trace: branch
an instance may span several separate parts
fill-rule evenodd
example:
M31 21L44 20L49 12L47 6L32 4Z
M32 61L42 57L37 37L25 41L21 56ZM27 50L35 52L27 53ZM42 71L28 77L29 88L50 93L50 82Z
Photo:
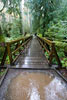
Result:
M5 0L4 5L2 9L0 11L1 12L4 10L7 0Z

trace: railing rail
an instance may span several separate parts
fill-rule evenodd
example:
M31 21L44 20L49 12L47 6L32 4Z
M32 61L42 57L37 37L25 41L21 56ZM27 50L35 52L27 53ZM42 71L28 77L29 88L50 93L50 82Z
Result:
M3 57L1 61L1 65L4 65L5 63L5 61L8 54L9 60L11 65L14 64L14 63L17 59L19 56L21 51L22 51L21 47L23 47L23 51L29 41L31 40L32 36L28 36L30 37L26 37L15 40L9 42L3 43L0 44L6 44L4 46L5 49ZM11 51L12 46L16 47L13 49L15 50L12 49ZM18 54L15 53L19 52L18 53ZM15 58L13 58L14 55ZM1 46L2 46L3 45L1 45Z
M52 65L52 61L55 56L57 62L58 62L59 67L62 67L62 65L58 55L55 47L55 43L54 42L47 39L46 38L37 36L38 39L42 47L43 49L44 47L44 51L46 51L48 53L49 57L49 65L51 66Z

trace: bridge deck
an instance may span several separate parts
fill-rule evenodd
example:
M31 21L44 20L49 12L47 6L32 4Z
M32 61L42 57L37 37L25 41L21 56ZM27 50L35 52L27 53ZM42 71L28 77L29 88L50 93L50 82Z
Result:
M36 37L33 37L32 41L28 44L29 47L23 52L22 52L20 57L18 59L16 63L16 67L19 68L48 68L49 67L46 59L44 55L44 53Z
M66 92L67 94L66 85L66 81L56 69L51 69L47 68L49 67L47 63L47 61L44 55L44 53L37 39L35 38L34 37L30 43L29 41L28 47L30 47L24 50L26 51L22 52L21 53L21 57L20 55L16 63L16 67L20 68L22 69L18 69L12 68L14 69L9 68L6 73L4 79L1 83L0 88L0 100L67 100L67 97ZM39 69L38 68L45 68L41 70ZM35 70L30 70L30 68L32 68ZM45 67L46 68L48 69L46 71ZM27 68L29 69L24 69ZM37 68L37 70L35 69Z

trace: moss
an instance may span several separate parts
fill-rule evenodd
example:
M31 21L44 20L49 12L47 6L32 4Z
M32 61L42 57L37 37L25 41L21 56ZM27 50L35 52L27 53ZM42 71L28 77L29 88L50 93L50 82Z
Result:
M63 67L67 67L67 58L64 58L61 60Z
M37 34L39 35L37 36L42 37L42 34L40 33Z
M0 34L0 42L5 42L5 40L4 35Z
M6 71L7 70L4 70L0 72L0 76L4 75Z
M56 47L67 50L67 43L63 42L55 41L54 42L56 46Z

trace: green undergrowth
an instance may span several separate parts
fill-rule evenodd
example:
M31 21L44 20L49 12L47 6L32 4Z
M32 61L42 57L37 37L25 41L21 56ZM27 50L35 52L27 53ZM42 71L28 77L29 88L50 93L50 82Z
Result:
M5 51L5 47L0 47L0 64L1 64L1 60L2 60ZM16 44L13 44L11 45L11 52L13 52L15 50L16 47ZM8 57L8 54L6 58L5 64L10 64L9 57ZM23 50L24 49L24 47L20 47L20 50ZM16 55L19 55L19 51L16 52ZM13 55L12 58L14 59L16 56ZM13 41L9 39L9 40L6 41ZM25 36L29 36L29 34ZM17 38L20 39L21 37ZM22 36L23 37L23 36ZM14 39L15 40L15 39Z
M37 34L39 35L37 36L42 37L42 34L40 33Z
M58 41L52 41L55 43L55 47L60 60L62 64L62 67L66 67L67 69L67 43L66 42ZM55 57L54 59L53 57L52 63L54 64L58 64ZM46 51L45 54L48 60L49 60L49 55Z
M23 37L25 36L21 35L17 37L9 37L11 38L5 37L5 42L10 42L14 40L20 39L21 38L25 38Z
M63 52L57 52L58 55L62 64L62 67L67 67L67 57L65 57ZM52 61L52 63L57 65L58 63L56 60L55 56ZM45 54L45 55L48 60L49 60L49 55L46 51Z

